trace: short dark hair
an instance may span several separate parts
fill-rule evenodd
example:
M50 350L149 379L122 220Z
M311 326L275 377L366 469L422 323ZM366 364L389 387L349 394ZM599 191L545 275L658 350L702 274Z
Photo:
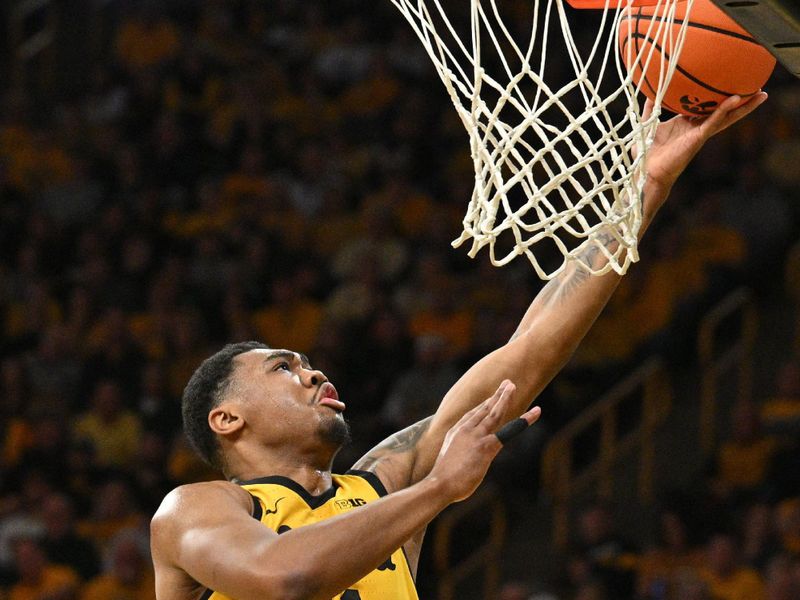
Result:
M215 434L208 425L208 413L221 402L230 385L235 357L254 349L270 349L269 345L256 341L228 344L203 362L192 375L184 390L182 401L182 415L184 432L190 444L203 460L213 467L222 469L219 453L219 446Z

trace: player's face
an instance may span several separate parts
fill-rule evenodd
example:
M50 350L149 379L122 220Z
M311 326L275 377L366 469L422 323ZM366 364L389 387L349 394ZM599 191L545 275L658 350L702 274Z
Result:
M308 359L303 355L287 350L265 350L257 349L238 356L234 384L243 400L246 422L260 434L267 443L296 443L301 440L322 442L338 448L349 440L349 429L342 414L346 406L339 399L337 391L322 372L311 368Z

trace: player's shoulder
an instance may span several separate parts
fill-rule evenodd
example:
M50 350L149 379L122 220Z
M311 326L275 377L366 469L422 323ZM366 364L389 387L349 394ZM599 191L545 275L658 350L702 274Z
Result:
M334 474L333 478L336 483L338 488L347 490L352 487L358 488L362 488L366 487L374 490L378 497L382 497L388 495L388 490L380 478L375 472L355 469L351 469L342 474Z
M216 509L228 511L240 506L243 511L250 511L252 502L250 495L238 485L231 482L219 480L187 484L177 487L167 494L156 511L151 522L151 529L168 529L188 520L193 520L197 514L212 515Z

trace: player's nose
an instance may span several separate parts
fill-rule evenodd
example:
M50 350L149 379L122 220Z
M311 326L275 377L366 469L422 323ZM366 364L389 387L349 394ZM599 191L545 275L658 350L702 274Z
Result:
M316 387L329 380L322 371L314 369L304 369L303 374L304 383L309 386Z

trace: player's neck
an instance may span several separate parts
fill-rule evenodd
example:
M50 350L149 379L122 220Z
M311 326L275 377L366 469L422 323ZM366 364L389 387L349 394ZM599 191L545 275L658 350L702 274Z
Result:
M230 466L231 479L235 481L247 481L269 476L284 476L296 482L314 496L329 490L332 484L331 473L331 466L333 458L330 454L309 456L296 453L272 452L261 452L257 455L240 456L236 464Z

